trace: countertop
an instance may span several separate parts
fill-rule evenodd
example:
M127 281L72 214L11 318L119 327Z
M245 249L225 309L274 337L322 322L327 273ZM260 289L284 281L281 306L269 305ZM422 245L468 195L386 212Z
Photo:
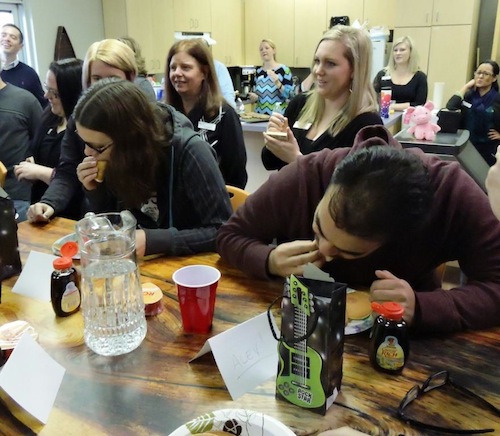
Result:
M266 131L267 127L267 121L261 122L249 123L242 121L241 123L243 132L262 132ZM402 112L396 112L388 117L390 118L383 118L383 122L385 127L389 129L393 126L398 125L398 122L401 127L401 122L403 114Z

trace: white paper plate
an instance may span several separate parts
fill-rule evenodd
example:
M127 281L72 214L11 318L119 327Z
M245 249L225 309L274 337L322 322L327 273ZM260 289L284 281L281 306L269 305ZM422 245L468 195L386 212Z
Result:
M59 256L61 255L60 250L63 244L69 241L76 242L78 242L76 233L71 233L59 239L52 244L52 250L54 254ZM80 253L78 252L74 257L73 255L73 259L80 259Z
M168 436L189 436L211 431L226 431L228 435L253 436L297 436L290 429L276 419L258 412L242 409L222 409L198 417L181 426Z
M364 319L358 320L353 320L349 321L344 330L345 335L351 335L360 333L365 331L371 328L373 324L374 320L373 316L371 314ZM355 292L355 290L351 288L347 288L347 293Z

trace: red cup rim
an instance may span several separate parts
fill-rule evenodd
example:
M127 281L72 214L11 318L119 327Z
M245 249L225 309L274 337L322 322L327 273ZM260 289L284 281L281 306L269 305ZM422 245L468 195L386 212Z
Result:
M217 268L207 265L188 265L177 270L172 274L172 279L176 285L185 286L183 287L193 288L210 286L219 281L221 277L221 273ZM191 284L182 283L176 279L180 273L186 270L194 268L199 268L201 267L205 269L209 269L216 272L216 278L205 283Z

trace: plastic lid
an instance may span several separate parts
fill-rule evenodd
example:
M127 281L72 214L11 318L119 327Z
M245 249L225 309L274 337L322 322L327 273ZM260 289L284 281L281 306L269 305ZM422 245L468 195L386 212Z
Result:
M53 261L53 267L58 270L68 269L72 266L72 262L73 262L71 257L59 257Z
M376 312L391 320L399 320L403 317L404 309L399 303L393 302L385 302L381 304L372 301L371 305L372 309Z
M61 256L71 258L77 254L79 250L78 243L74 241L68 241L61 246L60 250Z

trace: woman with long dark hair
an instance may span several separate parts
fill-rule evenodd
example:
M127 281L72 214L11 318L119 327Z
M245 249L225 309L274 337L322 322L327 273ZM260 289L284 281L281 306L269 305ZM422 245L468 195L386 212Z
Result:
M15 173L18 180L27 180L33 183L31 191L31 204L38 202L50 184L55 168L59 161L62 140L66 130L67 122L81 94L82 88L81 78L83 61L75 58L69 58L52 62L49 66L44 85L45 89L45 98L50 102L43 113L40 126L33 140L28 158L15 167ZM60 213L63 217L78 218L71 215L72 203L68 208ZM78 201L77 197L72 201Z
M186 117L171 107L160 103L152 104L137 86L127 81L110 78L97 82L82 96L74 111L77 133L85 144L85 157L77 168L77 176L84 187L91 211L97 212L130 210L135 216L141 229L137 233L136 247L138 255L160 253L171 255L186 255L202 252L215 251L215 238L217 230L232 212L225 184L213 153L208 144L197 135ZM98 174L98 167L103 162L107 163L104 175Z

